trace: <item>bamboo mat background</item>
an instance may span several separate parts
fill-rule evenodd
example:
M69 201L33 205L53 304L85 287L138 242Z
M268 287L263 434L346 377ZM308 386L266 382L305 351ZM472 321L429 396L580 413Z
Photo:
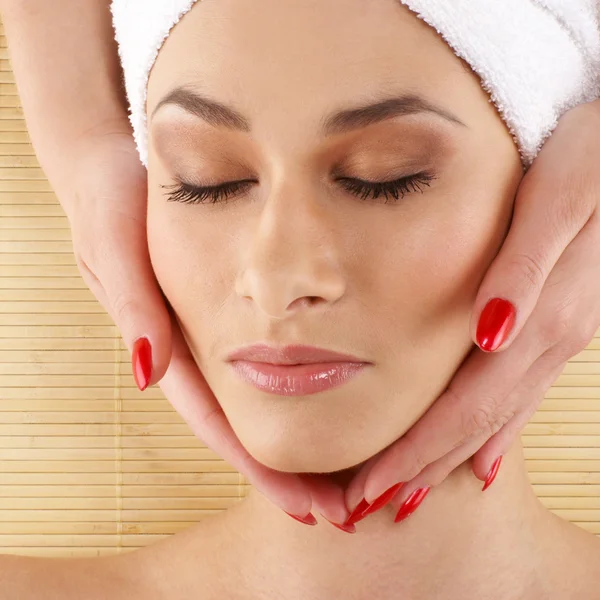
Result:
M45 556L98 556L130 551L187 528L205 516L232 506L245 496L249 488L245 478L196 439L156 386L139 393L131 373L130 356L114 324L80 277L73 254L69 224L37 161L30 143L10 65L3 28L0 23L0 553ZM522 434L531 483L543 503L556 514L595 534L600 534L600 329L587 348L571 360Z

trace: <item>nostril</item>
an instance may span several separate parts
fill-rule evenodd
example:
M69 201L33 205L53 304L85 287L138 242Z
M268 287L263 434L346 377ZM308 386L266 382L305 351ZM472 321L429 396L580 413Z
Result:
M318 296L304 296L306 297L299 298L295 300L288 306L288 310L292 310L297 309L303 307L311 307L317 303L322 299Z

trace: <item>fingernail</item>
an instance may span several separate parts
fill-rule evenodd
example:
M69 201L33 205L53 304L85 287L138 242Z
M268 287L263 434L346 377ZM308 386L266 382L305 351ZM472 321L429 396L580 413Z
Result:
M352 525L362 519L364 510L369 507L369 503L363 498L350 515L344 524L345 525Z
M362 516L363 518L373 513L387 505L396 495L402 486L406 482L401 482L394 485L381 495L363 512Z
M425 488L419 488L412 493L401 507L394 521L396 523L404 519L414 512L419 506L426 496L431 488L427 487Z
M496 459L496 460L493 464L488 474L482 491L485 491L491 484L494 480L496 476L500 466L502 459L502 455Z
M289 514L287 511L283 511L291 517L298 521L311 526L317 525L318 522L312 513L309 512L305 517L299 517L290 513Z
M145 337L141 337L135 342L132 357L132 369L135 381L140 391L144 391L148 385L151 378L152 370L152 352L149 340Z
M509 301L499 298L494 298L488 302L481 315L479 320L476 338L478 344L482 350L491 352L497 349L507 338L514 324L516 312L515 308Z
M325 517L327 521L331 523L332 525L341 530L351 534L356 533L356 529L354 525L340 524L335 523L331 521Z

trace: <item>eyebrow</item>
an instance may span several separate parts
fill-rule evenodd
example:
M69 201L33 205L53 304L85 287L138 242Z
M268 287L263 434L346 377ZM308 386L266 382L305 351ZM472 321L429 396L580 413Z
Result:
M437 106L422 96L412 93L398 96L385 98L376 102L350 109L346 109L327 116L322 123L322 136L344 133L399 116L423 113L433 113L454 124L469 128L457 117L441 107ZM227 105L193 91L182 85L170 91L158 102L151 115L151 120L160 108L167 104L177 105L189 113L203 120L212 126L245 132L251 132L251 123L245 116Z

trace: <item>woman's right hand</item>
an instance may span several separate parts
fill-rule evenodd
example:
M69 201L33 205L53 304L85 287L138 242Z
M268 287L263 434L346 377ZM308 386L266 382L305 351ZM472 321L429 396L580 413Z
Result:
M306 476L276 471L253 459L244 448L232 429L217 400L195 362L155 277L149 254L146 229L147 201L147 172L140 160L129 124L117 122L108 129L88 133L80 138L74 151L70 153L76 162L67 169L69 175L56 183L55 190L69 220L77 266L85 282L116 324L131 354L137 339L147 338L151 346L150 372L137 368L143 382L137 386L143 388L158 383L168 400L189 425L195 435L247 478L250 483L289 515L308 516L313 506L331 522L341 524L349 517L344 500L344 490L323 476Z

